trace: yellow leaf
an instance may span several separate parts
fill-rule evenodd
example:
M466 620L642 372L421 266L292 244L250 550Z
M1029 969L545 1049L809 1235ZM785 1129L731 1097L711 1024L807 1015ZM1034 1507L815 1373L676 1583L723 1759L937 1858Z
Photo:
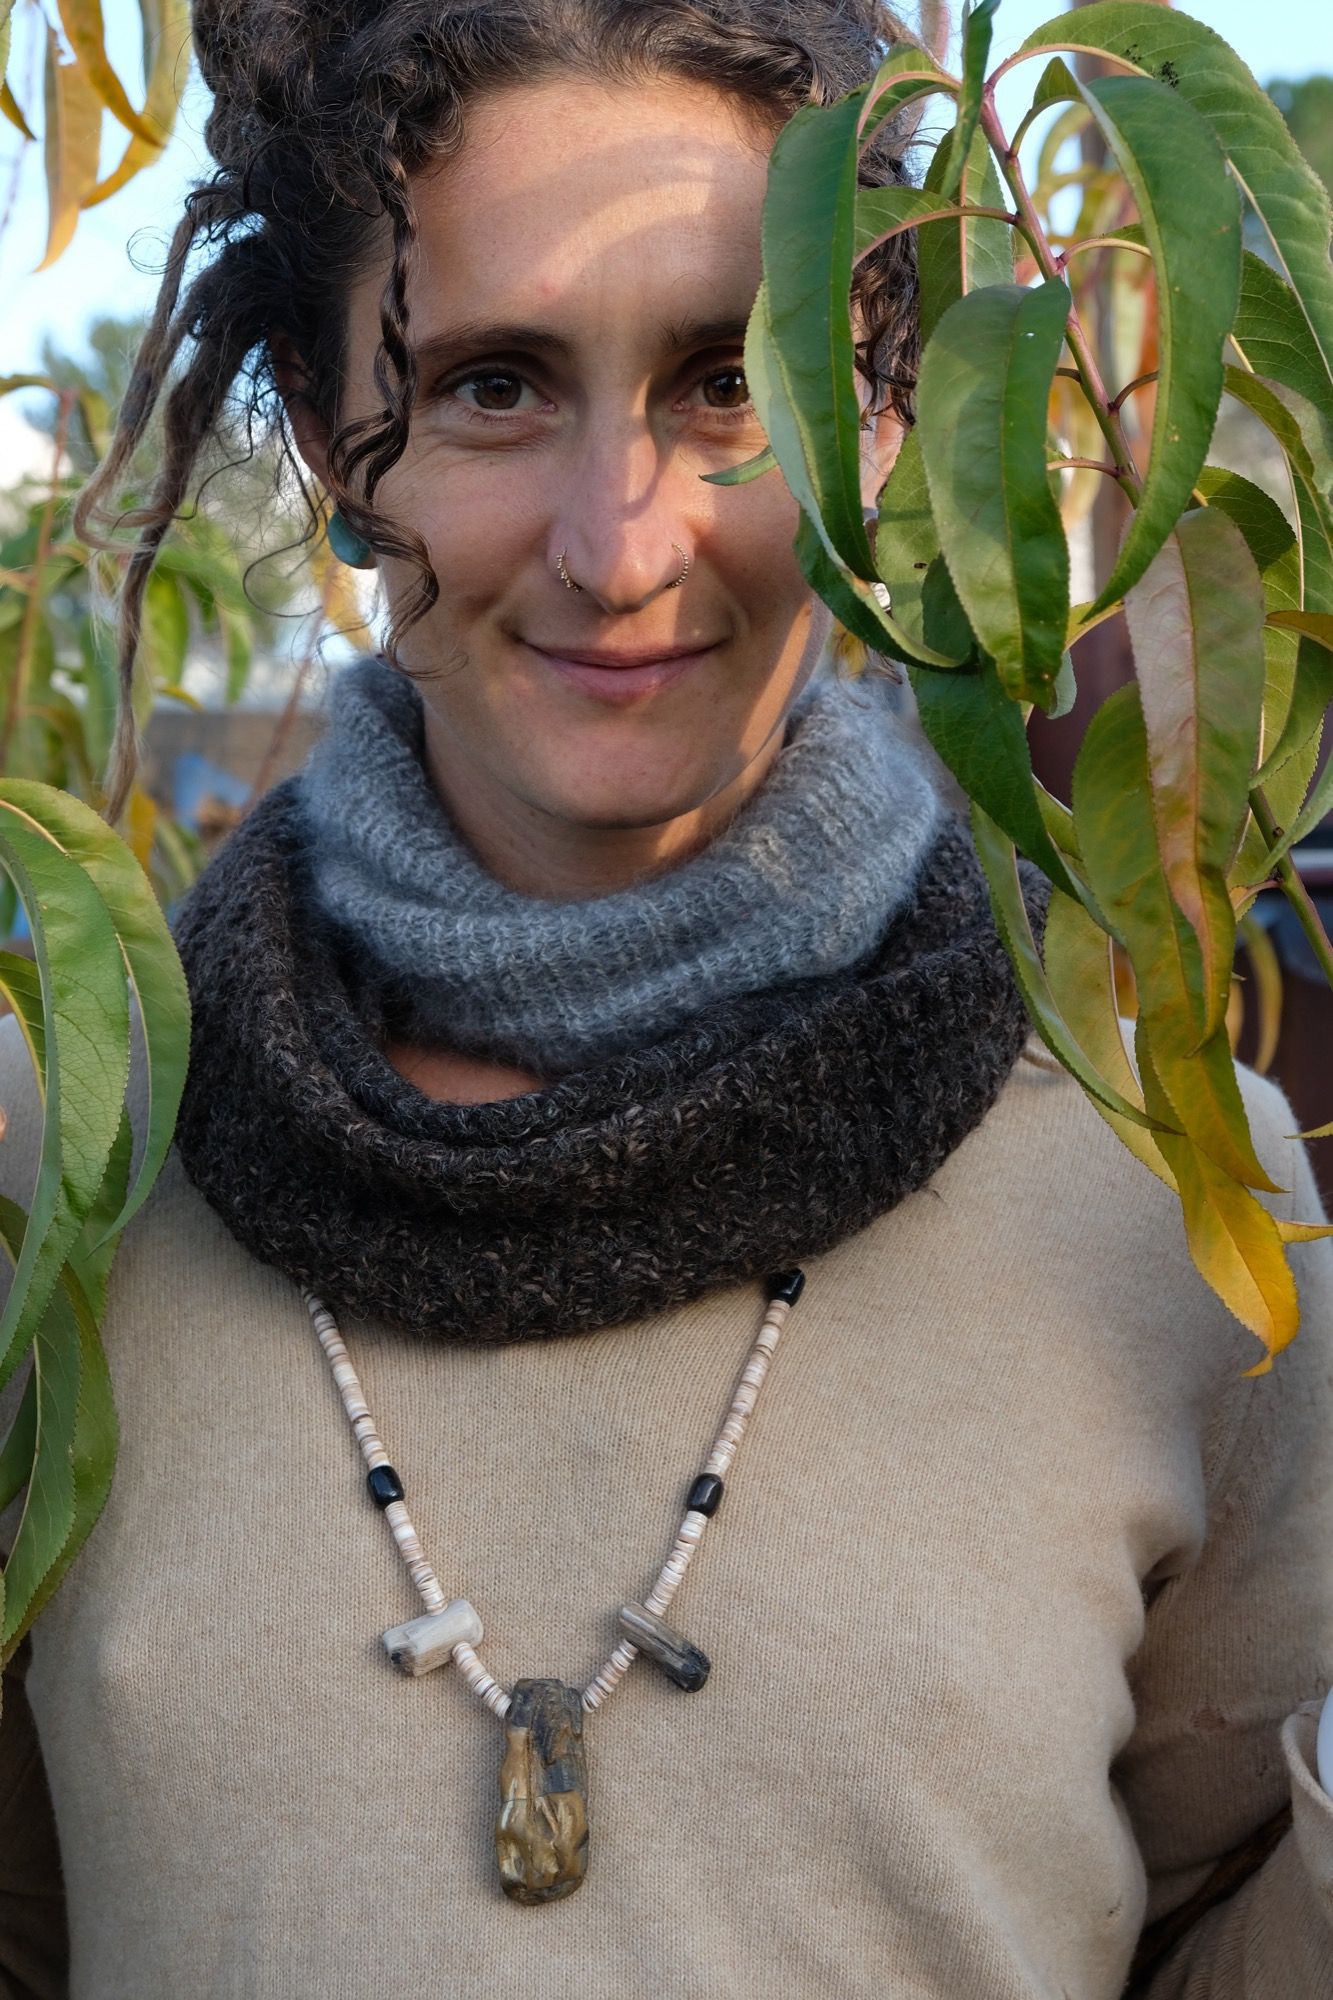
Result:
M1283 1005L1283 980L1277 954L1268 931L1249 916L1242 918L1239 927L1253 973L1258 1000L1259 1021L1258 1045L1252 1066L1263 1075L1270 1068L1277 1050Z
M1125 1046L1110 941L1080 903L1056 891L1051 898L1043 949L1047 976L1059 1010L1076 1041L1105 1078L1131 1103L1142 1108L1144 1099ZM1174 1192L1176 1183L1150 1132L1116 1113L1094 1098L1092 1103L1129 1150Z
M25 140L32 142L36 138L13 94L7 81L0 85L0 111L19 132Z
M11 41L11 19L13 0L0 0L0 77L2 77L7 66Z
M144 66L147 79L143 121L156 135L150 140L134 135L117 165L107 177L94 186L83 204L88 208L112 196L142 168L156 159L171 133L189 68L190 48L190 25L188 0L140 0L143 19Z
M1292 1136L1299 1138L1303 1141L1333 1137L1333 1122Z
M1326 1223L1315 1225L1289 1221L1277 1220L1277 1228L1284 1243L1312 1241L1333 1235L1333 1223Z
M60 64L56 34L48 26L45 80L45 159L50 218L46 251L36 270L46 269L57 260L72 239L83 200L96 181L102 116L102 106L81 64Z
M126 841L141 866L148 870L157 826L158 808L152 796L136 785L131 793L124 823Z
M125 128L151 144L156 144L156 130L133 107L119 78L109 61L105 46L105 31L100 0L58 0L58 13L66 38L100 101Z
M1185 1136L1162 1130L1156 1140L1178 1184L1190 1256L1206 1282L1239 1321L1260 1339L1267 1352L1249 1375L1267 1372L1273 1356L1293 1340L1299 1325L1299 1302L1294 1278L1287 1261L1282 1227L1248 1189L1226 1175ZM1150 1112L1161 1119L1171 1109L1142 1041L1139 1050L1145 1101Z

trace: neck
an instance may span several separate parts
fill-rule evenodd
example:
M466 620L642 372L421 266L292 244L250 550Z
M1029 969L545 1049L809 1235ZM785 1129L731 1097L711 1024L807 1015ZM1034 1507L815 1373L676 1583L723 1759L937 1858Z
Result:
M634 886L677 867L704 850L733 819L763 782L784 743L780 727L731 783L695 809L653 825L588 825L561 819L487 781L472 768L465 773L457 769L457 746L428 705L425 712L424 764L432 786L464 841L485 869L509 889L544 900L573 901L603 896Z

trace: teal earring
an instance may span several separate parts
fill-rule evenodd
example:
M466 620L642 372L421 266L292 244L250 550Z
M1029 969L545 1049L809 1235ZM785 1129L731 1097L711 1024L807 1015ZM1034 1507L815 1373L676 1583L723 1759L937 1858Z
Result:
M360 568L366 567L371 556L370 545L349 526L339 510L335 510L329 518L326 532L329 545L337 558L347 565Z

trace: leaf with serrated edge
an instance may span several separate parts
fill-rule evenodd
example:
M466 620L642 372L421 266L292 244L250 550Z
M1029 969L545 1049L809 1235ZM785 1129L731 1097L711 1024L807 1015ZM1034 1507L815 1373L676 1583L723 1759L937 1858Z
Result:
M1259 1338L1267 1350L1264 1360L1248 1373L1265 1373L1273 1356L1291 1341L1299 1327L1299 1303L1294 1279L1284 1253L1282 1236L1273 1217L1247 1189L1221 1171L1189 1138L1161 1132L1157 1140L1178 1185L1190 1255L1201 1275L1237 1319ZM1151 1040L1141 1017L1137 1033L1139 1068L1148 1108L1164 1120L1172 1108L1155 1069Z
M1052 280L1038 287L995 286L967 294L948 310L927 347L920 371L917 424L933 513L946 562L969 621L1011 696L1050 707L1064 655L1069 603L1069 560L1064 528L1046 475L1046 416L1050 387L1063 345L1070 296L1064 284Z
M106 1235L119 1233L148 1195L169 1150L185 1079L189 1047L189 998L184 976L167 924L148 879L127 848L109 831L101 817L80 801L26 780L0 780L0 806L8 805L48 831L87 873L110 911L136 1000L147 1056L149 1102L142 1157L133 1187Z
M1202 958L1202 1009L1196 1040L1214 1035L1224 1022L1234 959L1235 923L1227 879L1248 816L1249 794L1259 755L1265 676L1262 581L1240 530L1224 513L1211 507L1184 515L1125 599L1125 613L1136 665L1145 728L1157 851L1172 899L1194 930Z
M937 71L919 51L904 49L883 65L874 80L828 106L806 106L786 123L772 150L762 224L765 308L759 336L772 341L775 357L754 400L766 429L775 375L787 407L779 435L768 434L789 483L793 479L783 438L797 442L813 502L806 510L818 519L833 558L867 581L875 575L862 513L860 453L861 404L858 396L850 306L860 148L866 136L898 105L940 87Z
M1025 40L1020 53L1037 55L1053 49L1105 54L1122 67L1169 80L1176 102L1189 105L1207 122L1259 216L1305 314L1328 380L1333 381L1333 273L1328 256L1332 230L1328 194L1294 141L1279 111L1235 52L1214 30L1182 13L1146 0L1095 0L1092 4L1043 25Z
M981 113L994 16L999 0L980 0L978 4L966 10L963 25L961 70L962 83L954 131L949 135L950 159L942 190L950 197L957 191L964 165L977 131Z
M16 881L29 925L41 981L46 1028L46 1095L40 1163L31 1208L32 1222L0 1325L0 1383L7 1379L25 1352L69 1250L97 1196L116 1135L128 1074L129 1012L123 959L104 901L80 865L3 804L4 786L0 786L0 861Z
M1172 900L1160 856L1149 793L1147 745L1138 687L1132 684L1110 695L1089 723L1073 772L1073 804L1075 829L1086 874L1109 929L1129 953L1139 990L1140 1020L1150 1020L1164 1082L1185 1132L1226 1173L1251 1187L1273 1188L1253 1148L1225 1033L1200 1043L1199 1024L1203 1015L1203 964L1196 935Z
M994 918L1014 970L1017 984L1034 1023L1052 1053L1091 1095L1131 1122L1148 1124L1147 1115L1129 1101L1095 1068L1069 1030L1054 1003L1023 899L1014 844L974 800L970 805L974 841L987 878Z
M147 81L142 121L155 134L151 141L133 135L117 166L91 190L83 206L92 207L119 191L140 169L158 159L173 129L190 64L190 18L187 0L142 0L144 68Z
M60 22L68 42L99 100L126 130L156 144L156 130L133 106L107 55L101 0L57 0Z
M1236 313L1240 293L1241 213L1238 193L1207 124L1185 104L1173 102L1165 86L1140 77L1113 77L1085 85L1083 95L1135 198L1156 273L1160 355L1158 389L1149 461L1138 504L1110 578L1094 603L1101 609L1121 599L1144 571L1189 500L1210 445L1223 390L1223 346Z
M57 260L73 237L79 212L96 180L103 109L84 68L78 63L60 64L55 33L48 26L45 75L45 120L44 149L49 208L47 245L37 271L45 270Z
M926 346L948 307L968 292L1014 281L1015 232L1010 224L990 217L966 215L957 220L924 223L917 230L920 340ZM1008 205L985 134L978 132L973 140L962 190L967 206L1006 209ZM923 188L927 194L938 194L949 157L947 143L937 148L924 175Z
M33 1369L36 1382L33 1454L25 1502L4 1573L4 1610L0 1659L8 1662L41 1609L51 1598L97 1520L109 1491L117 1451L117 1423L109 1374L92 1312L76 1280L67 1271L52 1295L33 1340ZM13 1259L26 1230L22 1209L0 1198L0 1238Z
M1117 1003L1109 938L1079 902L1057 892L1052 896L1043 943L1043 957L1053 999L1072 1036L1098 1070L1129 1101L1146 1111L1139 1084L1125 1047ZM1175 1181L1149 1130L1120 1116L1095 1096L1090 1100L1125 1146L1174 1192Z
M945 674L908 667L921 724L928 741L965 792L1042 871L1070 895L1079 892L1042 819L1022 712L1001 690L993 665Z

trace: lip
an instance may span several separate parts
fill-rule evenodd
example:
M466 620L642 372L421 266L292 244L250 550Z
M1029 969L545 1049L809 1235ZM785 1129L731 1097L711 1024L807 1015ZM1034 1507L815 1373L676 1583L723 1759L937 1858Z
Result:
M673 648L654 653L584 649L556 652L525 642L530 650L568 684L593 697L613 705L623 705L675 683L717 649L712 644L693 648Z

